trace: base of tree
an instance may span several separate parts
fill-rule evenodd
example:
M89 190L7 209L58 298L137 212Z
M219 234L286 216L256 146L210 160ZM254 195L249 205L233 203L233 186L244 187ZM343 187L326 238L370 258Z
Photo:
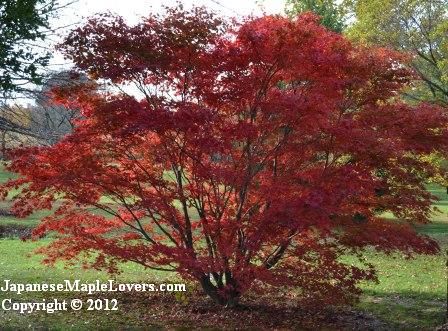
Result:
M255 327L260 330L281 329L298 329L313 330L317 329L340 330L350 329L359 330L386 330L392 328L371 314L358 311L350 307L334 308L329 307L312 309L300 307L295 299L282 296L262 296L258 295L246 296L235 306L226 308L219 304L214 303L210 298L200 292L193 294L190 291L186 298L180 298L172 293L168 294L149 295L144 293L134 293L130 295L123 294L123 298L117 298L122 306L126 306L128 311L140 311L151 312L151 314L146 313L140 316L141 321L147 325L158 325L165 328L172 328L181 327L200 329L204 328L221 329L251 329Z
M240 296L238 292L234 291L226 294L228 295L223 295L221 290L211 282L209 278L205 277L200 280L200 283L204 292L214 303L227 308L238 308L240 305Z

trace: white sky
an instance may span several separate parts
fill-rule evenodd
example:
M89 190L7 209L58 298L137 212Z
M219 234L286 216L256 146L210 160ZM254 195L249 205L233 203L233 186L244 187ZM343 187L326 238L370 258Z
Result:
M110 11L118 14L126 18L129 22L133 23L138 21L139 17L147 15L150 11L160 11L163 6L175 6L178 0L78 0L78 2L71 5L69 10L67 10L63 18L64 23L79 21L80 17L87 17L99 12ZM285 0L180 0L187 8L193 5L198 6L204 6L220 12L226 15L238 15L259 14L264 11L267 13L280 13L283 11Z
M75 24L81 23L88 17L103 12L109 11L124 17L130 24L134 24L138 22L140 18L147 15L151 12L157 12L161 11L163 6L175 6L178 0L78 0L66 8L59 13L59 17L52 22L53 27L69 26L73 28ZM261 14L264 12L271 14L282 13L284 9L285 0L179 0L186 8L194 6L204 6L226 16L244 16L252 14ZM60 54L54 53L50 65L51 70L58 70L67 68L67 63ZM60 41L62 37L68 30L58 30L59 37L53 37L51 41L54 44ZM64 3L64 0L60 2Z
M139 22L140 18L146 16L152 12L160 12L163 6L175 6L177 2L181 2L187 8L194 6L204 6L224 16L246 16L251 14L260 15L263 13L272 14L283 13L285 4L285 0L78 0L58 13L59 17L52 20L50 23L53 28L59 28L55 35L49 36L44 42L45 46L50 48L59 43L69 30L82 23L87 17L92 16L98 13L110 11L123 17L131 24ZM54 50L48 69L54 72L69 69L72 64L66 61L61 54ZM20 103L26 104L34 102L32 100L25 98ZM66 3L72 0L60 0L60 3Z

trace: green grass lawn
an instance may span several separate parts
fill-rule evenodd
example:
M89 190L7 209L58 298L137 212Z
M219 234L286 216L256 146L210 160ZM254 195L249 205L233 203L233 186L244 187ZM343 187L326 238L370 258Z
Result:
M165 282L182 282L175 274L155 271L148 272L134 262L121 265L122 273L114 276L94 270L86 270L79 267L66 267L62 264L58 264L54 267L47 267L41 263L41 256L32 253L36 248L49 243L49 239L44 239L37 242L25 242L15 239L0 240L0 250L2 257L0 261L0 281L2 286L5 279L9 279L16 283L60 283L66 280L74 280L79 279L83 282L93 282L97 280L104 282L112 278L118 283L141 282L158 284ZM100 298L117 298L119 303L119 310L98 312L86 311L78 311L56 312L49 315L42 312L21 315L15 312L5 312L0 310L0 330L9 329L13 330L34 327L41 329L72 330L87 329L100 329L133 328L142 327L140 314L144 313L145 309L144 304L141 310L129 309L123 305L129 295L121 293L116 295L110 296L106 294ZM32 302L39 302L43 299L50 300L55 298L59 300L80 298L86 301L90 296L82 293L64 292L38 292L24 293L20 295L0 292L0 301L12 297L15 301ZM154 324L155 328L163 325Z
M407 330L412 329L430 329L444 322L446 310L445 302L447 294L447 271L446 267L448 244L448 196L445 188L430 184L427 189L440 200L433 205L441 211L433 214L432 223L417 227L419 232L431 236L437 240L442 248L440 254L435 256L418 256L409 260L397 254L390 256L382 254L375 254L370 257L370 261L378 267L379 284L367 284L363 286L365 292L358 307L366 311L371 312L380 318L390 323L394 328Z
M379 277L379 284L370 283L363 286L364 292L358 307L372 313L397 329L426 329L443 324L444 319L446 291L445 260L443 255L433 256L418 256L414 259L408 260L399 255L387 256L379 254L371 256L369 260L377 266Z
M364 293L356 309L372 314L393 329L414 330L430 329L444 323L446 290L446 256L445 252L448 248L448 197L446 189L432 185L427 188L441 200L434 205L440 209L440 213L433 215L433 223L417 227L419 231L434 237L441 243L442 253L435 256L418 256L409 260L398 254L390 255L371 253L368 257L369 261L378 267L379 284L368 283L363 285ZM82 329L139 328L144 327L148 329L164 326L164 321L142 320L142 316L148 313L144 304L136 305L134 310L123 307L117 312L62 312L49 315L41 313L23 315L9 312L0 312L0 329L21 329L31 327L42 329ZM44 239L37 242L23 242L17 239L2 239L0 243L0 282L7 278L19 283L61 282L66 279L80 279L86 282L93 281L97 279L105 281L111 278L107 273L91 270L85 270L79 267L65 268L61 263L50 269L40 263L41 257L30 253L39 246L48 243L50 239ZM149 272L134 264L130 263L122 265L123 273L115 277L118 282L145 282L156 283L179 280L172 274L153 271ZM74 293L27 293L15 299L23 301L47 298L74 298ZM11 217L0 218L0 224L20 224L32 227L47 213L39 212L22 221ZM0 170L0 182L8 179L12 176ZM11 294L0 292L0 299L6 298ZM121 297L122 302L130 299L126 297Z

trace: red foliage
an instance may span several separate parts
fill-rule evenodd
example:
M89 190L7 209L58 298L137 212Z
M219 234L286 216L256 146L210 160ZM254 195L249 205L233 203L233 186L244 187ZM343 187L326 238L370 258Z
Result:
M15 200L14 211L22 217L38 209L53 207L56 199L62 202L52 216L44 218L34 235L57 231L59 237L45 249L49 264L59 259L72 260L89 254L96 257L92 267L114 270L118 261L133 261L149 268L172 270L199 281L207 294L220 304L232 304L248 289L266 289L268 285L299 287L302 299L332 303L346 302L358 293L357 282L375 278L373 267L367 264L357 267L342 263L343 254L361 254L366 247L372 246L381 251L401 250L407 253L434 253L439 249L431 239L415 234L411 223L428 221L432 196L425 191L424 182L441 171L420 157L436 151L446 154L448 147L447 115L444 109L428 104L413 107L399 102L398 91L414 77L403 65L406 58L390 50L357 46L320 26L315 16L306 14L292 20L277 16L266 16L235 24L226 23L202 9L190 11L169 9L165 16L151 16L137 26L127 26L121 18L102 16L91 19L85 26L72 32L61 47L78 68L93 77L123 84L134 84L143 93L140 99L123 93L107 94L85 88L57 92L57 100L81 108L84 116L73 133L55 146L12 151L9 169L23 175L3 186L4 191L23 184L23 191ZM381 218L383 211L390 211L401 219L401 223Z

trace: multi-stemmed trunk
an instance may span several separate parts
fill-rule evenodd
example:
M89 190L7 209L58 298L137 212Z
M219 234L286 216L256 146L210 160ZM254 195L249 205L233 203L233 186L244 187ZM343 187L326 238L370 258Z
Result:
M217 284L215 285L211 280L210 275L205 275L200 279L200 283L204 292L217 304L230 308L236 307L239 303L239 301L241 294L238 289L238 285L236 281L230 276L230 273L227 273L226 284ZM228 289L224 290L225 285Z

